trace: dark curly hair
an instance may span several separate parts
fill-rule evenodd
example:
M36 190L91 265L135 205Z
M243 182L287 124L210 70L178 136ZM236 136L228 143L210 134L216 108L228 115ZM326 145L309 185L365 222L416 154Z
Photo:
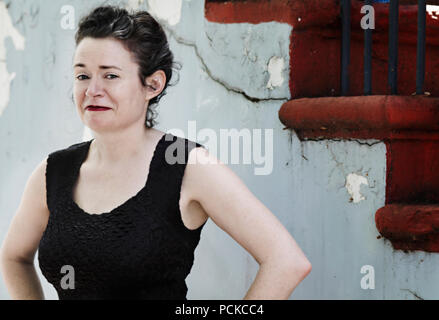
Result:
M158 70L163 70L166 76L166 80L164 88L161 93L149 101L145 123L146 127L151 128L158 124L155 120L157 113L155 109L159 101L166 93L165 91L168 86L173 74L173 67L181 67L179 64L174 62L174 56L170 50L166 35L160 24L146 11L128 12L126 9L108 5L95 8L91 13L81 18L75 37L76 47L84 37L99 38L105 38L110 37L121 40L126 49L130 51L139 67L139 77L143 86L146 86L145 78L151 75Z

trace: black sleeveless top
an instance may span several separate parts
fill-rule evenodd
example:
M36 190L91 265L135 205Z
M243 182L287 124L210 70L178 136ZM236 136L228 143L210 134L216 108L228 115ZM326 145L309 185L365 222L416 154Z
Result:
M75 144L67 148L50 153L47 160L46 175L47 204L50 213L48 222L39 244L38 255L39 266L44 276L55 288L60 299L179 299L186 300L187 288L185 280L193 265L194 251L198 244L201 231L205 224L194 230L187 229L182 222L179 201L182 180L190 149L203 146L190 140L167 133L163 135L157 145L152 158L146 184L137 194L111 211L100 214L90 214L81 209L72 199L73 187L77 180L80 168L87 156L90 144L92 140ZM65 285L67 276L70 276L70 287Z

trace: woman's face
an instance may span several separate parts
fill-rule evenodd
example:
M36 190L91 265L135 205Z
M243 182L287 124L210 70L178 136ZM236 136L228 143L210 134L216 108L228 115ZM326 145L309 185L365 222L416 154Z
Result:
M146 87L143 87L138 76L138 66L133 60L132 54L124 48L121 42L112 38L98 39L86 37L79 44L76 49L74 59L74 98L77 110L84 124L92 130L96 132L112 131L126 128L136 123L144 125L147 107L146 94ZM96 111L86 108L90 105L106 107L105 111Z

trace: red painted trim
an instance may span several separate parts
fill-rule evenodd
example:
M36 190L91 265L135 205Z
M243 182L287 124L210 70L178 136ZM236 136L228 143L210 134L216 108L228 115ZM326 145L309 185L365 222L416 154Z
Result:
M408 203L412 204L421 203L439 203L439 140L389 140L386 142L387 152L387 161L386 194L386 203Z
M388 131L372 130L354 130L350 131L341 129L327 132L324 132L324 130L311 130L303 129L301 130L295 130L299 138L303 140L330 139L367 139L390 140L439 140L439 133L413 132L406 131L404 132L399 132L389 133Z
M348 138L380 139L385 140L396 137L405 138L410 137L414 130L419 137L423 138L427 136L434 139L438 138L439 128L439 98L419 96L356 96L354 97L334 97L306 98L291 100L283 104L279 112L279 118L284 125L298 131L303 137ZM431 131L438 131L435 135L431 136Z
M390 240L395 249L408 250L421 250L431 252L439 252L439 205L412 205L390 204L378 210L375 216L376 225L381 235Z

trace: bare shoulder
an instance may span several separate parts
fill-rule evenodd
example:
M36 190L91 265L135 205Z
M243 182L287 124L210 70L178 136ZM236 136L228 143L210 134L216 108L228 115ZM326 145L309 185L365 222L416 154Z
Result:
M188 201L194 200L194 189L199 186L201 176L199 169L201 163L207 163L212 160L212 158L207 150L202 147L195 147L190 150L188 155L186 167L184 171L183 179L182 184L182 192L186 197Z
M46 176L47 156L34 168L27 181L24 188L19 205L13 217L6 237L2 247L2 253L11 259L15 259L32 263L34 254L37 249L42 234L47 225L49 214L46 198Z
M41 161L39 162L30 175L26 183L24 191L21 200L20 205L28 205L29 203L33 203L36 209L40 210L40 213L48 213L48 209L46 212L44 209L47 209L46 194L46 180L47 156Z
M223 178L231 178L231 176L235 175L233 171L219 159L203 147L194 147L190 152L188 158L188 163L189 171L192 171L194 173L198 172L199 173L213 175L217 176L220 173L224 174L225 172L229 173Z
M187 167L185 173L185 178L189 187L192 200L195 200L201 203L204 201L211 201L211 203L216 203L215 197L218 200L218 190L226 198L228 193L239 193L249 195L247 187L231 169L215 156L206 149L202 147L196 147L191 150L188 157Z
M48 157L46 157L41 161L40 161L31 174L27 182L28 188L30 188L29 192L29 196L34 196L37 198L33 199L41 208L47 208L46 197L46 173Z

